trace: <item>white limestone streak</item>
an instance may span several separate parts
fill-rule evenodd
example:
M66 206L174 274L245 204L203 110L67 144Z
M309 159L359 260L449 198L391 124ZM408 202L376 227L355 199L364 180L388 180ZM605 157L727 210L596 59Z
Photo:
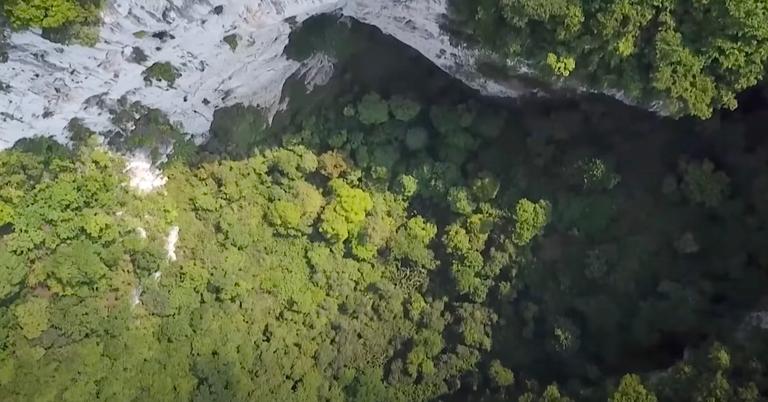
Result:
M147 238L147 233L145 229L141 227L137 227L139 228L136 228L136 233L140 238L145 239Z
M126 166L124 170L129 179L128 186L141 194L147 194L165 185L167 180L160 170L155 167L146 153L136 153L126 157Z
M313 90L314 87L323 85L329 82L333 75L334 71L335 59L323 53L316 53L307 60L303 62L298 71L300 77L302 77L308 92Z
M179 234L180 228L177 226L173 226L170 230L166 242L166 248L167 256L168 260L173 262L177 260L176 250L176 246L179 239Z
M132 288L130 298L131 296L131 306L135 306L141 303L141 299L140 301L141 295L143 290L141 286L137 286L137 287Z

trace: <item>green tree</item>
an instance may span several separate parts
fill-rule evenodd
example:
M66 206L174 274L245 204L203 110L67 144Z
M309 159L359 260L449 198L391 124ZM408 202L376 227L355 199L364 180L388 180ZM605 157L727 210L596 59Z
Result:
M704 72L706 61L684 45L682 35L670 28L661 31L658 35L656 41L656 56L657 62L652 77L652 84L654 88L667 95L669 99L667 107L673 112L678 114L689 113L704 118L710 117L717 90L717 84L714 77L708 75ZM728 96L733 97L733 92Z
M480 202L489 202L495 198L499 191L500 187L499 181L491 174L487 172L484 172L477 178L473 180L471 188L473 197Z
M270 206L270 212L268 215L270 222L279 228L281 228L289 233L300 229L302 221L302 212L300 206L291 202L283 200L278 200Z
M351 246L353 255L364 260L371 260L377 253L380 249L384 247L394 233L397 226L396 218L392 217L392 212L383 197L376 197L374 200L374 207L363 224L361 229L358 234L353 240Z
M513 215L515 223L512 239L517 245L524 245L530 242L534 237L542 232L549 219L551 206L547 201L541 200L535 203L526 199L520 199L516 205L515 210Z
M573 57L565 56L558 56L553 53L548 53L546 60L547 65L551 68L554 74L560 76L564 77L568 77L571 73L576 67L576 62Z
M309 183L304 181L297 181L292 184L291 195L293 200L299 206L301 215L301 221L302 225L309 227L315 220L324 206L325 200L321 193L316 187Z
M468 346L482 350L490 350L492 341L491 336L491 324L496 323L497 317L492 311L477 304L468 304L460 305L458 312L460 319L459 329L463 343Z
M341 175L348 170L348 165L345 159L344 155L335 150L333 151L329 151L322 154L318 157L319 171L328 178L334 179L341 176Z
M465 187L451 187L448 192L448 200L451 210L461 215L470 215L475 210L476 206L475 202L473 201L467 188Z
M389 101L389 106L394 117L398 120L405 122L413 120L419 113L421 109L421 105L413 100L400 96L394 96Z
M87 13L77 0L8 0L5 4L5 10L11 21L16 27L26 27L55 28L67 24L81 22L86 18Z
M40 336L49 326L48 301L42 298L33 297L28 299L22 304L18 304L14 310L14 314L21 329L21 332L26 338L31 339Z
M99 256L100 248L88 241L81 240L71 244L64 245L58 248L48 261L42 266L40 271L35 273L35 279L39 279L44 283L54 292L62 295L83 294L97 289L101 284L108 271L106 267Z
M690 114L703 118L710 117L713 108L736 108L736 94L754 85L764 77L768 51L768 26L761 22L768 18L768 6L761 0L716 3L679 1L579 0L515 0L491 0L478 3L467 0L457 0L453 2L458 21L470 30L473 37L506 57L521 58L535 69L535 75L546 78L575 77L575 81L598 88L619 89L641 101L660 100L663 108L675 114Z
M334 179L329 184L332 191L332 199L326 206L321 215L320 232L332 243L340 244L353 234L358 232L365 218L366 213L373 207L373 201L369 194L360 189L350 187L344 182L338 179Z
M413 196L418 190L418 180L414 177L410 175L400 175L397 179L395 186L395 191L401 195L405 198L409 198Z
M701 204L707 207L717 207L728 196L730 180L727 175L723 172L716 170L714 164L710 161L705 159L703 162L681 161L679 165L679 170L682 177L682 183L681 185L683 192L690 201L697 204Z
M437 225L427 221L419 215L410 219L398 229L395 235L390 242L390 249L392 257L402 262L408 262L419 268L428 269L432 269L437 266L437 262L434 257L434 253L429 246L431 242L437 233Z
M647 390L643 385L639 376L632 374L628 374L622 377L618 387L609 399L609 402L656 402L657 400L654 394Z
M380 374L369 371L367 371L356 376L352 382L346 390L349 400L359 402L378 402L392 399L387 386L383 381Z
M610 190L618 184L620 180L620 176L616 173L602 160L598 158L585 158L576 162L572 167L568 169L569 180L575 185L580 187L586 191L605 191Z
M232 106L220 108L215 111L210 130L210 137L203 147L207 152L229 155L236 158L242 158L251 156L255 147L266 139L267 127L266 111L254 106L247 106L240 103Z
M556 384L551 384L546 387L540 399L541 402L572 402L572 399L562 395L558 388Z
M376 93L369 93L362 98L358 104L357 108L359 120L366 125L374 125L384 123L389 120L389 106L386 100L384 100Z
M26 261L21 257L10 252L0 242L0 300L4 299L9 296L20 290L20 286L25 278L27 273Z
M513 385L515 382L515 377L513 372L509 369L503 366L498 359L494 359L491 363L489 369L489 375L494 386L499 387L507 387Z

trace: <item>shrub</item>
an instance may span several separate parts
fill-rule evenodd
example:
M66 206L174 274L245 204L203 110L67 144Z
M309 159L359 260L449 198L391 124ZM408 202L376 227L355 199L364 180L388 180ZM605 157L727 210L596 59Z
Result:
M597 191L610 190L620 182L620 176L611 169L603 160L596 158L584 158L575 163L568 171L570 176L569 181L585 190L592 190Z
M225 36L224 36L222 40L229 46L232 51L236 50L238 46L238 35L236 34L230 34Z
M164 81L168 83L168 85L173 86L178 78L182 75L175 66L169 62L156 62L146 69L143 73L144 80L149 84L155 81Z

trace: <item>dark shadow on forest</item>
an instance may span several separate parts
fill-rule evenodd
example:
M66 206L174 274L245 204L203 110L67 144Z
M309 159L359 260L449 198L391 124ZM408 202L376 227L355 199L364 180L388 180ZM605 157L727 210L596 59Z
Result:
M753 253L755 240L741 233L743 214L764 207L753 184L757 175L765 176L764 154L767 150L768 98L764 89L749 90L740 97L741 108L733 112L720 112L707 121L664 118L598 94L563 98L498 99L485 97L452 78L414 50L369 25L331 15L309 18L293 33L285 54L300 62L321 51L337 60L331 81L307 93L303 77L296 75L285 84L282 96L288 107L276 114L270 126L261 107L237 105L216 110L208 142L196 149L164 117L145 109L133 137L116 139L121 146L160 148L175 141L172 159L192 164L221 159L245 159L259 149L299 143L320 154L329 148L301 142L301 130L320 130L314 136L331 135L338 127L321 125L347 106L355 104L366 94L376 92L386 99L402 94L424 105L456 105L470 103L488 115L501 116L500 136L489 139L456 167L466 177L488 170L500 179L505 187L523 186L526 198L551 200L560 207L578 197L560 181L564 170L582 158L599 155L621 175L613 207L622 223L606 234L608 224L598 224L585 236L615 255L615 265L621 266L624 252L637 253L642 265L622 268L639 271L630 283L619 284L643 294L683 299L693 293L706 296L665 316L642 316L663 309L658 300L621 300L621 291L597 284L589 293L569 293L569 288L590 288L582 283L561 284L561 278L585 279L571 272L582 268L586 243L569 234L567 228L557 228L533 248L540 257L534 268L517 273L525 285L508 301L493 292L482 304L505 318L492 326L492 346L482 362L500 356L505 367L526 369L527 374L552 381L578 380L596 385L603 374L622 375L630 367L639 373L664 369L681 359L687 349L714 337L728 338L764 295L765 274L757 268L766 256ZM660 179L677 170L681 157L710 161L720 170L727 171L732 183L730 202L718 211L671 206ZM521 318L527 306L569 305L576 298L585 302L555 313L583 330L579 351L567 356L541 341L553 335L547 311L525 323ZM455 290L447 264L443 263L430 275L424 293L428 296L464 302L469 301ZM666 238L692 227L700 228L701 241L713 249L682 259ZM446 225L451 219L450 210L416 198L411 212ZM596 324L600 302L613 303L619 304L615 327L606 329ZM23 141L16 147L32 153L55 154L66 150L44 142ZM462 379L471 384L452 400L465 400L471 393L482 393L488 386L487 378ZM227 374L226 363L208 362L198 370ZM437 131L424 112L412 123ZM605 333L624 333L627 338L606 340ZM440 261L448 260L445 250L437 249ZM452 329L447 329L445 339L457 338ZM642 255L644 250L662 250L654 255ZM519 328L532 327L522 337ZM430 148L433 160L441 154ZM633 314L643 319L624 319ZM392 130L405 129L392 123Z

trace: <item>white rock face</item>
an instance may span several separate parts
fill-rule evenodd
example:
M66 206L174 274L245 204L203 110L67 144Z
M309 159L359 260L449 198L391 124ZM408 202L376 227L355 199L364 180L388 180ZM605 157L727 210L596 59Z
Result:
M186 130L193 133L207 132L215 108L240 102L273 107L279 98L283 83L300 65L282 56L291 29L285 19L292 17L300 20L317 13L330 11L338 6L337 0L221 0L221 15L213 13L217 3L204 0L114 0L104 10L100 43L93 48L56 45L31 32L14 33L11 38L8 63L0 64L0 81L11 85L9 93L0 92L0 111L6 112L0 118L0 147L10 146L19 138L40 134L59 136L71 118L80 117L91 129L102 130L111 127L107 107L123 96L162 110L173 120L181 122ZM151 63L168 61L183 73L172 88L145 84L142 73ZM142 48L150 60L141 65L129 61L134 47ZM228 34L238 34L239 47L234 51L221 40ZM153 32L168 32L164 40L153 37Z
M128 177L128 186L132 188L140 194L147 194L165 185L167 179L157 167L153 165L148 155L144 153L137 153L126 157L126 165L124 172Z
M141 227L137 227L139 228L136 228L136 232L139 237L143 239L146 239L147 237L147 233L145 229Z
M20 138L41 134L62 137L64 127L75 116L96 131L111 128L109 110L121 97L163 110L172 121L180 122L186 131L195 134L207 133L215 108L240 103L259 105L273 111L277 108L283 84L288 77L299 70L304 74L309 87L326 82L332 73L333 61L326 56L316 55L302 65L282 55L291 29L288 19L300 21L312 15L341 8L345 14L378 27L419 51L445 70L485 93L496 95L516 95L520 90L487 80L472 70L475 54L450 44L447 34L440 31L438 24L446 8L446 0L218 0L112 0L103 13L101 40L95 47L63 46L44 40L37 32L14 33L11 38L8 63L0 64L0 81L12 87L6 92L0 91L0 148L8 147ZM153 62L169 62L181 70L181 76L172 87L145 84L142 74ZM135 46L148 55L148 61L140 64L130 61ZM229 34L237 35L239 45L234 51L222 41ZM214 11L217 5L221 5L220 13Z
M135 307L137 305L141 303L141 295L143 290L141 286L137 286L132 289L131 292L130 296L131 300L131 305Z
M179 234L180 228L177 226L173 226L170 230L168 236L166 240L166 248L167 256L168 260L172 262L177 260L176 250L176 246L179 239Z
M451 43L449 35L440 29L440 24L448 10L447 0L348 0L343 9L343 13L365 23L375 26L418 51L442 69L485 95L515 97L529 91L516 83L494 81L484 77L475 70L475 63L478 53Z

